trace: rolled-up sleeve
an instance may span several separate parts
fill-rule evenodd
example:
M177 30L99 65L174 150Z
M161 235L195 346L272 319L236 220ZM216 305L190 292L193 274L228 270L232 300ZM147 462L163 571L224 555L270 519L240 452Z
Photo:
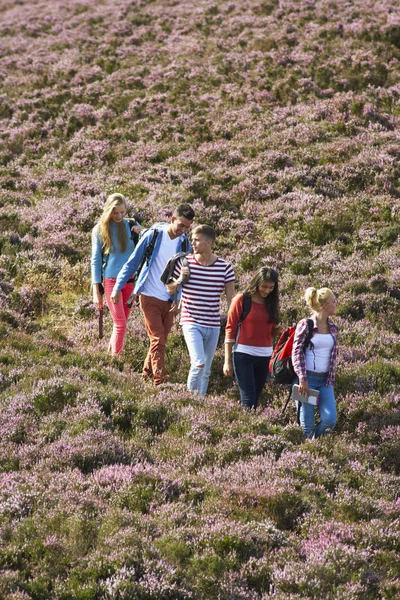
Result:
M305 358L304 345L308 332L308 326L307 319L302 319L297 325L296 327L292 351L292 361L294 370L300 381L304 381L307 380L306 365Z

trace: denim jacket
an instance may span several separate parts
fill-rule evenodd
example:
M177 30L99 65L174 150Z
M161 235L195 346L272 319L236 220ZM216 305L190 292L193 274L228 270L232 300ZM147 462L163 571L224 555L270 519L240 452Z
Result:
M167 230L170 223L158 223L150 228L141 236L135 249L132 253L129 258L120 271L118 275L115 287L117 290L121 290L125 284L134 274L139 266L147 247L150 243L153 237L154 229L160 229L149 263L145 262L136 280L134 290L135 294L139 295L142 291L149 272L161 246L163 236L168 235ZM183 234L178 239L177 252L182 251L182 244L188 234ZM188 247L188 251L193 251L189 242ZM171 295L171 300L173 299L173 295Z

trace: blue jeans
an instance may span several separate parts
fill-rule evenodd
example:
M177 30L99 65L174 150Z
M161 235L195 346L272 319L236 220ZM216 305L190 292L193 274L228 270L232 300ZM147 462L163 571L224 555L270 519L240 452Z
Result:
M256 409L259 397L264 387L267 377L270 357L266 357L254 356L246 353L238 352L233 352L233 365L236 379L238 383L240 394L242 407Z
M336 403L332 384L326 385L327 375L313 374L307 373L308 387L319 391L319 398L317 408L320 418L320 422L315 429L315 407L307 403L301 403L299 414L300 423L307 438L318 438L334 428L337 420ZM297 377L294 383L298 383Z
M202 326L195 323L184 323L182 327L185 340L189 352L191 364L187 382L187 388L193 392L197 391L200 396L205 395L207 391L211 370L211 366L217 346L220 332L220 328Z

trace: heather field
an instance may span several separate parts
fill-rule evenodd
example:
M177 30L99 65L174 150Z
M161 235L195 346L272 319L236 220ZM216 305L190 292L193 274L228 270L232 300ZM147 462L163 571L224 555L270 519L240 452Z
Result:
M0 600L394 600L400 597L400 132L400 8L397 0L0 0ZM288 389L268 385L257 413L242 412L235 382L222 377L223 349L220 344L214 363L210 395L200 401L184 389L189 359L177 324L166 347L171 383L157 391L141 381L140 370L148 345L139 310L132 312L124 355L112 360L106 352L112 319L105 313L105 339L98 340L97 315L90 299L88 274L91 231L108 193L121 191L144 225L168 218L177 202L191 201L200 221L217 227L217 252L233 263L240 288L258 265L278 266L280 273L282 323L287 325L307 314L301 294L308 285L332 287L339 300L340 354L336 385L339 419L335 432L323 439L303 442L293 405L282 415Z

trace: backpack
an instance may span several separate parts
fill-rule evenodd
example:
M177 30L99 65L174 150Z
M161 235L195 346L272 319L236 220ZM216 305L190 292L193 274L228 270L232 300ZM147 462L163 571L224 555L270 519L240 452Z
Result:
M153 231L152 237L145 251L141 261L138 267L133 275L131 279L136 280L143 267L146 262L148 266L154 249L157 238L161 230L161 226L165 223L161 222L153 225L147 229L142 229L139 235L138 240L146 233L149 229ZM187 254L189 249L189 242L186 236L182 242L182 252Z
M181 265L189 268L189 264L186 257L190 253L181 251L177 253L171 257L168 261L166 266L160 277L161 282L165 285L169 283L173 280L173 275L177 262L181 260ZM190 271L189 274L185 276L181 283L177 286L173 295L173 305L177 306L178 295L178 291L180 287L184 285L189 280L190 276Z
M291 384L296 377L292 361L292 351L295 332L295 327L291 326L286 329L281 335L275 345L269 364L269 370L272 378L276 383L283 384ZM307 319L308 329L308 333L303 348L311 347L312 345L311 339L313 330L313 323L312 319Z
M187 258L188 252L181 251L175 254L169 259L165 268L160 277L161 282L165 285L169 283L173 280L173 275L177 262L181 259L181 266L189 268L189 264ZM181 285L184 285L188 281L190 277L190 272L182 281Z
M146 248L142 258L135 272L129 280L129 282L133 282L135 287L137 280L142 269L145 264L148 266L155 247L156 241L161 230L160 226L165 224L161 222L153 225L150 228L142 230L139 235L139 240L149 229L153 231L153 234L149 243ZM182 242L182 252L188 253L189 246L189 242L186 236ZM136 295L133 290L127 302L127 306L131 308Z
M287 328L280 336L274 348L269 365L269 370L273 381L280 384L292 384L296 376L293 366L292 359L292 351L295 332L295 327L292 326ZM312 319L307 319L308 331L303 347L304 350L308 345L311 349L313 345L311 340L313 329L313 323ZM292 393L292 387L290 388L289 394L281 413L284 413L289 403ZM300 424L300 404L299 402L297 413L297 423Z

